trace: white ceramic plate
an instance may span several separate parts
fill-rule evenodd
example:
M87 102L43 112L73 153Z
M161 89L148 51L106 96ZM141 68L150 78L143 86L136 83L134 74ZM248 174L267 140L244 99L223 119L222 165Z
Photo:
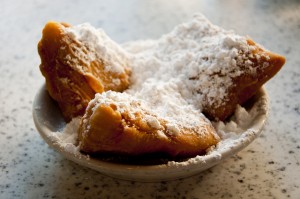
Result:
M268 106L268 101L266 93L264 89L261 89L254 99L251 100L253 101L246 109L253 114L252 115L247 123L247 126L243 125L244 130L226 138L226 133L224 138L216 148L210 151L207 155L194 157L181 162L169 161L165 164L153 165L140 165L117 163L110 162L90 157L79 152L75 153L58 144L53 139L53 132L57 132L62 131L66 124L63 119L60 110L48 94L44 85L42 86L35 97L33 105L33 118L37 129L42 137L48 145L56 150L68 159L73 161L81 165L98 171L109 176L121 179L147 182L164 181L182 178L192 176L217 164L241 150L251 143L260 133L267 116ZM233 116L233 121L235 120Z

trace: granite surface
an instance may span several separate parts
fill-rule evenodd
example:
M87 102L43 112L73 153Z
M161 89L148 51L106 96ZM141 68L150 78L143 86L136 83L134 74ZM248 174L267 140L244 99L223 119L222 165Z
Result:
M19 0L7 1L1 0L0 5L0 129L0 198L295 198L299 198L300 194L300 56L300 1L293 0L281 1L272 0L264 1L240 1L234 0L222 1L212 0L208 1L184 0L165 1L161 0L131 1L89 1L31 0L25 1ZM266 85L270 100L270 111L269 118L261 136L245 149L217 166L190 178L167 182L145 183L116 180L67 160L49 147L42 139L35 128L32 118L32 104L35 94L44 81L38 68L40 61L37 52L37 44L41 36L41 31L45 23L50 20L63 21L73 24L88 22L97 27L103 28L115 41L122 42L138 39L156 38L172 29L176 24L189 20L195 12L202 12L214 23L228 29L233 29L240 34L249 35L267 48L284 55L287 59L286 64L279 74Z

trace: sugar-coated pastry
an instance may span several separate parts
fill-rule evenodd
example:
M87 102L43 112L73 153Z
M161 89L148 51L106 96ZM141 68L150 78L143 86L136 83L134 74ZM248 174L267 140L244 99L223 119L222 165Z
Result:
M128 155L132 156L137 155L153 153L163 153L172 157L186 157L204 154L207 149L211 146L217 144L220 139L212 125L203 115L197 119L197 123L193 126L176 124L159 116L148 107L141 101L134 98L127 94L109 91L101 94L96 94L96 97L90 102L85 114L81 120L79 131L79 136L80 150L89 153L107 153Z
M114 48L115 43L108 38L104 33L99 32L95 35L91 35L90 40L80 40L80 35L75 34L68 24L62 23L48 22L43 31L43 35L38 45L38 49L41 59L40 69L46 80L46 85L49 93L52 98L57 101L60 108L66 121L70 121L72 118L83 114L89 101L94 98L95 93L99 93L107 90L124 91L129 85L129 78L130 70L128 67L128 60L125 53L122 50ZM81 30L84 34L84 25Z
M251 50L245 53L241 50L239 54L238 58L235 59L237 68L242 71L242 74L232 78L232 84L226 86L227 93L224 97L224 103L214 104L216 103L204 103L203 108L203 113L208 117L214 120L220 120L222 121L229 117L235 110L237 105L245 103L249 99L260 89L262 85L274 76L281 68L285 62L285 58L282 56L264 49L258 45L253 41L251 39L247 39L247 43ZM217 73L212 75L218 76L223 74Z

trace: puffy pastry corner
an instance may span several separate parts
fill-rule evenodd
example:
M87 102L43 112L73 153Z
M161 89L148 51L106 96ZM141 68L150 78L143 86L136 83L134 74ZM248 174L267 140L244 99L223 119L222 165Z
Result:
M266 50L262 47L249 38L247 40L248 46L252 49L250 53L239 52L242 56L244 60L238 61L237 59L237 65L244 73L241 75L234 78L232 86L228 86L228 96L221 105L212 104L208 104L203 107L203 112L206 116L212 120L219 121L223 121L233 114L238 104L242 105L253 96L254 96L259 89L279 71L285 63L285 57L275 53ZM245 68L250 66L250 70Z
M65 23L48 22L44 28L42 33L42 37L38 45L38 50L41 60L40 69L46 80L46 86L49 93L52 98L57 101L59 106L62 111L64 118L67 122L76 116L83 115L86 108L90 100L94 98L95 93L100 93L107 90L122 91L128 87L130 71L126 60L117 60L119 65L123 67L123 72L105 71L105 66L113 64L108 60L99 52L91 48L87 44L72 37L66 33L66 29L72 26Z
M168 122L152 113L140 104L136 104L132 101L129 106L115 100L110 100L107 96L103 97L101 94L97 94L95 98L90 103L86 110L86 114L82 117L78 133L80 150L88 154L103 153L115 154L133 156L144 154L159 153L165 154L171 157L190 157L198 155L205 154L208 148L218 143L220 139L212 125L209 121L203 118L198 119L202 120L200 126L188 127L183 126L175 130L168 128ZM151 118L152 124L148 121L144 118ZM116 95L123 95L123 93L119 93ZM133 112L132 108L138 110Z

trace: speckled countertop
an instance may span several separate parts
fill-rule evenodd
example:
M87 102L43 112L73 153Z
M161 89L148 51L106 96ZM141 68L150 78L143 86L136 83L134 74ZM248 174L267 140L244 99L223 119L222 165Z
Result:
M0 1L0 130L0 198L299 198L300 194L300 36L300 1L293 0L281 1L270 0L266 1L215 1L178 0L170 1L159 0L133 1L91 1L27 0ZM243 35L250 35L253 39L266 47L286 56L287 63L277 76L266 85L270 100L270 111L269 118L261 136L245 149L226 161L198 175L186 179L156 183L145 183L116 180L67 160L48 146L42 139L35 128L32 118L32 102L35 94L44 81L38 67L40 61L37 52L37 43L40 39L43 26L49 20L64 21L73 24L88 22L97 27L102 27L115 41L122 42L136 39L155 38L169 31L176 25L189 19L196 12L202 12L214 23L228 29L233 29Z

